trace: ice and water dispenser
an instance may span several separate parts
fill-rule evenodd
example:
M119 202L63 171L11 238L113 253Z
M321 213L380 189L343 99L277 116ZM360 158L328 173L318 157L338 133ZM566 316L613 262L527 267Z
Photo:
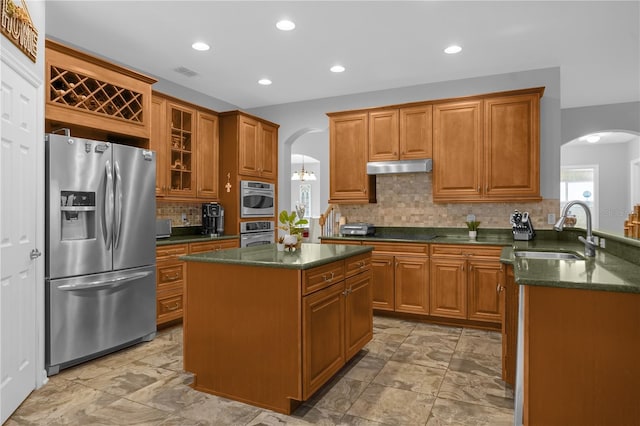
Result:
M95 226L96 214L96 196L95 192L72 191L61 191L61 200L60 204L61 216L61 240L71 240L94 239L96 236Z

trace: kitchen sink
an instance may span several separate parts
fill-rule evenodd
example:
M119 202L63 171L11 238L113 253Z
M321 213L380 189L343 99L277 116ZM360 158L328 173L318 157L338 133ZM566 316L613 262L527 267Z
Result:
M520 251L516 250L518 251L514 251L514 256L517 258L540 259L553 260L585 260L584 256L576 253L570 252L564 252L542 251L528 251L524 250Z

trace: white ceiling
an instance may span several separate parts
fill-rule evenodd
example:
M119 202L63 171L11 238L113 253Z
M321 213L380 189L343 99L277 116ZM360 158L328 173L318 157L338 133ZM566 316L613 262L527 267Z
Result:
M640 101L640 1L531 1L470 1L298 1L292 2L250 1L70 1L48 0L46 4L46 35L128 66L230 103L242 109L420 84L559 66L561 70L561 108ZM281 32L274 25L281 18L290 18L298 25L294 31ZM196 52L189 47L196 40L208 42L213 48L207 52ZM463 51L457 55L445 55L442 50L451 43L462 45ZM347 71L339 75L329 72L329 67L336 63L344 65ZM174 70L179 67L185 67L199 74L188 78ZM259 86L256 81L264 76L273 80L272 86Z

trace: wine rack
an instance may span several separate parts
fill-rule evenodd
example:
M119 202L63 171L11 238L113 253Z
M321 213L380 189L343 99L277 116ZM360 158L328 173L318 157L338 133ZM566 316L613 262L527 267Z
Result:
M50 75L49 89L50 97L48 101L70 107L85 110L115 118L137 123L143 123L143 113L142 94L137 92L72 71L56 66L50 66Z
M77 137L116 139L121 142L147 148L151 129L151 86L156 80L132 70L48 39L45 42L45 127L51 130L68 126Z

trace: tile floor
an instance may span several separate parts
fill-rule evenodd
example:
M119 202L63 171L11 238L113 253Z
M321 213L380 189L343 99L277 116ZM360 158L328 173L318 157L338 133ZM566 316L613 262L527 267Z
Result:
M153 341L63 371L50 379L49 383L32 393L7 422L6 426L29 425L322 425L513 425L513 392L500 380L501 364L501 337L499 333L454 327L447 327L376 316L374 320L374 336L372 341L327 384L289 416L196 391L190 388L191 376L182 370L182 327L177 326L161 331Z

